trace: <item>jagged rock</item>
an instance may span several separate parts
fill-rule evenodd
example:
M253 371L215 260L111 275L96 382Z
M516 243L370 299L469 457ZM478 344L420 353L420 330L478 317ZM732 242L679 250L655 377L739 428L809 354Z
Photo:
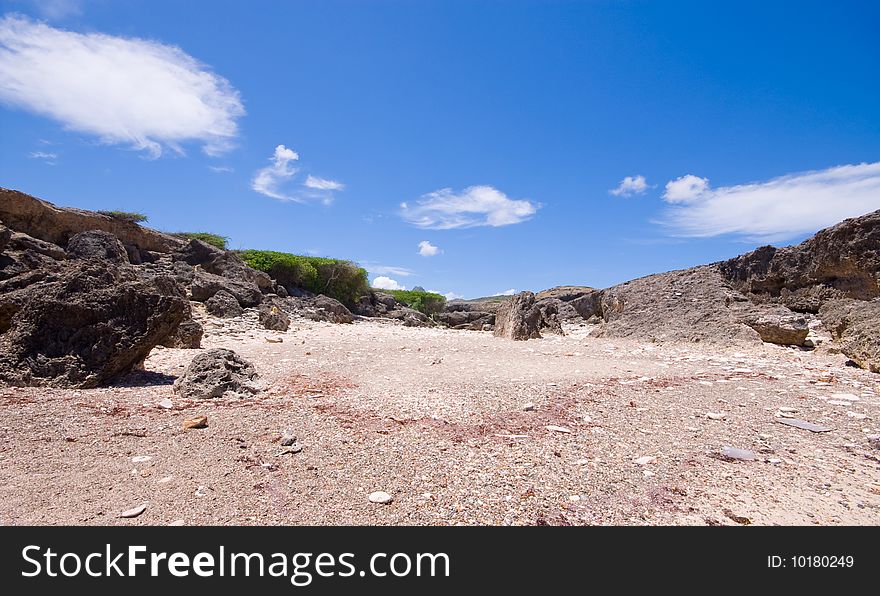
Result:
M173 253L172 258L176 261L182 261L192 266L203 265L210 262L214 259L223 254L224 250L221 249L197 239L191 239Z
M477 311L454 311L450 312L442 312L435 315L437 321L450 327L455 329L482 330L485 325L494 325L496 315L492 313Z
M270 330L283 331L288 331L290 320L286 313L277 306L266 304L262 304L259 308L258 312L259 320L263 327Z
M45 256L57 261L65 260L67 256L64 250L59 246L53 243L42 240L21 232L14 231L11 236L7 244L6 251L30 252Z
M258 376L253 364L242 358L233 351L228 349L217 348L203 352L195 356L184 372L174 383L173 391L185 399L207 399L223 397L244 397L258 393L262 388L256 383Z
M759 314L753 317L744 319L745 323L757 332L763 341L783 345L801 346L809 333L809 328L805 317L791 312L785 309L785 313L777 313Z
M66 250L68 258L75 259L96 259L109 261L115 263L130 263L129 255L122 243L112 234L99 230L90 230L73 235L68 243Z
M380 292L371 291L369 294L362 296L355 302L352 312L360 316L371 317L380 317L402 306L393 296Z
M205 306L208 312L215 316L225 318L234 318L242 315L243 311L237 299L231 294L225 290L221 289L205 301Z
M61 246L66 246L70 238L80 232L91 230L101 230L113 234L124 244L132 245L144 250L167 253L184 243L180 239L137 224L94 212L79 209L58 207L48 202L17 191L0 188L0 220L10 228L36 238Z
M336 300L321 294L311 298L292 298L288 300L297 300L303 310L302 315L307 318L317 321L328 321L334 323L352 323L354 319L353 315L343 304Z
M583 297L594 293L596 289L586 286L559 286L539 292L536 296L536 301L541 301L546 299L553 298L565 302L570 302Z
M213 296L219 291L223 290L234 296L242 307L251 307L256 306L262 302L262 293L255 283L242 282L229 279L220 276L196 269L191 284L192 299L197 301L204 302Z
M177 295L168 292L168 284L175 284L170 278L143 279L129 266L117 266L107 262L87 261L68 261L61 271L41 277L34 274L31 284L0 294L0 376L0 381L15 385L89 388L108 382L140 365L153 347L163 342L174 332L185 317L186 302Z
M841 351L862 368L876 373L880 372L880 301L835 300L824 304L820 310L819 315L824 325L831 333L833 339L839 343Z
M0 252L4 249L12 236L12 231L8 228L0 223Z
M848 219L834 226L824 229L799 245L782 248L766 246L717 265L719 270L739 290L757 301L777 302L797 311L816 313L826 301L842 298L869 300L880 296L880 210L860 217Z
M193 349L197 349L201 347L201 342L204 332L202 325L191 318L180 323L177 329L169 338L162 342L163 346L172 348Z
M268 293L274 290L274 283L268 274L251 268L239 257L232 251L220 249L197 239L191 239L187 244L175 252L173 256L175 261L182 261L192 266L200 265L204 271L246 285L255 285L262 293Z
M552 299L543 303L536 301L535 305L539 310L541 314L540 331L559 335L565 335L559 319L559 315L560 303ZM568 306L563 301L562 306Z
M541 337L540 330L542 319L542 313L535 303L535 295L531 292L523 292L516 295L510 300L505 302L498 311L496 315L494 332L495 337L502 337L515 340L527 340Z

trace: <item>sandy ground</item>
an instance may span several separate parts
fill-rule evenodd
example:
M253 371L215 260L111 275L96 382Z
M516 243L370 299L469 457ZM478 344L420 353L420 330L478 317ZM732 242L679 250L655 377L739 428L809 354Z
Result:
M842 355L774 346L717 348L590 338L586 327L569 329L570 335L518 343L492 337L491 333L403 327L393 322L361 321L345 326L297 320L285 334L257 329L253 312L240 321L208 320L204 347L229 347L254 363L269 389L256 399L186 402L173 394L171 383L196 352L159 348L146 361L146 369L114 387L92 390L0 389L0 518L2 524L640 524L877 524L880 519L880 450L870 437L880 432L880 375L849 367ZM815 433L778 423L782 415L830 426L831 432ZM293 429L304 449L286 454L278 441L282 430ZM727 446L753 451L754 461L728 460L719 453ZM183 430L184 419L207 415L207 429ZM367 500L371 491L388 491L395 500L385 506ZM120 512L144 504L148 507L138 518L119 518ZM172 409L158 407L163 397L172 399Z

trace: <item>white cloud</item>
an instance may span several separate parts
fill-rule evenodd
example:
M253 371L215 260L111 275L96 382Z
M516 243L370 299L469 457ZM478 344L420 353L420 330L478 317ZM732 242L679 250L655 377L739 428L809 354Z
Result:
M55 161L58 157L58 153L38 151L35 151L28 154L29 158L42 160L48 164L54 165Z
M516 294L518 290L514 289L509 289L502 292L500 292L495 295L508 296L512 296Z
M424 257L428 257L437 255L440 251L439 247L433 245L428 241L422 241L418 243L419 251L419 255Z
M448 301L450 301L464 298L464 296L456 293L454 292L449 292L442 294ZM436 293L440 293L438 292L433 292Z
M395 280L391 278L384 276L379 276L374 279L371 286L377 289L394 290L405 290L405 287L400 284Z
M284 193L281 188L282 184L292 178L300 170L290 164L299 160L299 154L281 144L276 146L273 155L270 159L271 165L258 170L252 181L252 189L269 197L281 200L299 201L294 196Z
M182 143L201 142L205 152L212 156L229 149L238 133L236 119L245 113L238 93L227 81L178 48L153 41L94 33L82 34L55 28L22 17L8 16L0 20L0 101L52 118L71 130L96 136L104 143L128 145L157 157L167 148L183 154Z
M216 173L229 173L234 172L234 168L227 166L208 166L208 169Z
M811 233L847 218L862 215L880 208L880 162L832 167L824 170L791 174L762 182L712 189L706 179L688 175L668 184L665 200L673 205L662 222L670 227L678 236L707 237L725 234L739 234L755 240L773 242L788 239L801 234Z
M630 196L636 194L642 194L647 190L648 186L645 178L642 174L635 176L626 176L615 189L608 191L615 196Z
M367 262L362 262L363 267L366 268L369 272L384 275L393 275L403 277L414 275L413 271L407 268L394 266L388 266Z
M708 179L688 174L666 183L663 199L670 203L685 203L690 202L696 199L709 188L709 183Z
M321 190L341 190L345 188L345 185L336 181L321 178L310 175L309 174L304 184L304 185L309 188Z
M51 20L59 20L71 16L77 15L82 12L80 0L31 0L31 2L44 18Z
M404 220L420 228L437 229L450 229L480 226L489 226L496 227L519 223L530 219L540 207L540 204L525 200L512 200L502 192L490 186L471 186L458 193L449 188L442 189L425 195L418 200L416 206L410 206L406 203L401 203L401 214Z

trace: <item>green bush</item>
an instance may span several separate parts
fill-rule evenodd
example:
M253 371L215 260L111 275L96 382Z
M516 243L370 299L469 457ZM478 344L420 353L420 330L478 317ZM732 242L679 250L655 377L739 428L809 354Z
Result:
M98 211L98 213L120 220L135 224L145 222L148 220L148 216L143 213L119 211L114 210L112 211Z
M400 302L429 316L431 316L442 311L446 303L446 298L441 295L424 291L410 290L378 290L391 295Z
M226 251L229 238L215 234L203 232L180 232L173 234L174 236L187 239L196 239Z
M352 307L359 297L366 293L369 289L366 270L349 261L316 257L296 255L281 252L257 250L245 250L237 253L252 268L265 272L286 288L302 288L314 293L324 294L338 300L347 306Z

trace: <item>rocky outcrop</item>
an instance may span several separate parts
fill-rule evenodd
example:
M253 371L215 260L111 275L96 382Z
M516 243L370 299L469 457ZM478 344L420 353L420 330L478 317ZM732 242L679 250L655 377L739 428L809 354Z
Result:
M259 321L264 328L277 331L287 331L290 324L290 319L284 311L276 305L262 304L258 310Z
M114 263L122 263L126 264L130 262L128 253L117 237L110 233L99 230L90 230L73 235L67 245L66 252L69 259L93 259L104 260Z
M496 315L494 332L494 336L517 340L524 340L541 338L540 330L542 321L542 312L536 305L535 295L531 292L523 292L516 295L510 300L503 303Z
M298 312L304 317L316 321L324 321L334 323L353 323L354 317L350 310L340 302L322 294L320 294L312 298L287 298Z
M880 301L860 301L848 299L831 301L824 304L820 310L819 315L824 325L838 343L841 351L862 368L876 373L880 372Z
M257 382L258 376L252 363L242 358L232 350L219 348L206 351L196 355L180 377L174 382L173 391L185 399L208 399L226 397L246 397L257 393L262 389Z
M485 325L494 325L496 317L494 313L475 311L453 311L451 312L441 312L434 316L437 322L444 324L449 327L454 329L475 330L479 331L484 329Z
M243 310L238 301L234 296L225 290L221 289L205 301L205 306L208 313L221 318L233 318L243 315Z
M79 209L58 207L50 203L18 191L0 188L0 221L10 228L33 237L64 247L73 236L81 232L92 230L100 230L111 233L125 245L131 245L141 250L162 253L168 253L184 243L181 239L120 219L94 212Z
M263 293L272 292L275 288L275 284L268 274L251 268L232 251L223 250L196 239L192 239L187 244L176 251L173 256L175 261L182 261L192 266L200 266L204 271L227 279L245 286L255 286Z
M143 279L130 267L95 261L68 261L61 270L0 295L0 381L14 385L34 385L87 388L104 384L128 372L143 361L153 347L167 340L185 318L186 302L168 288L176 282L169 278Z
M798 245L782 248L766 246L717 265L719 270L737 289L757 302L772 302L782 304L796 311L815 313L828 301L843 298L870 300L880 296L880 210L860 217L849 219L819 232L814 236Z
M197 349L201 347L201 343L204 333L202 325L190 317L181 322L175 332L165 340L161 342L161 345L171 348L192 349Z

